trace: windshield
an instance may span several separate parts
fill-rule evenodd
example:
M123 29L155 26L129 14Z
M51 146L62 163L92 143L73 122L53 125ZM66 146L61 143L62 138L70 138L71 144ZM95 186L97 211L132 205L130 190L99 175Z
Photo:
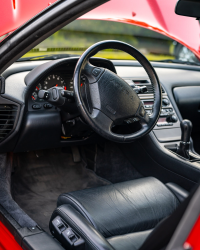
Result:
M30 60L55 59L63 57L74 56L81 55L88 47L97 42L104 40L119 40L130 44L135 47L147 57L150 61L181 62L187 62L200 63L197 58L190 50L178 43L168 37L148 29L143 28L138 26L119 22L95 20L81 20L81 19L73 22L61 29L39 44L23 56L21 60ZM111 49L109 50L102 51L95 55L95 56L108 59L129 60L133 59L131 56L121 51Z

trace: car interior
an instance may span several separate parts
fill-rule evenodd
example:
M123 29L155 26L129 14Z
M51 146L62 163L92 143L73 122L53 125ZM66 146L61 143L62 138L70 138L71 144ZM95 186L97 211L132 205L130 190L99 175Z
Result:
M150 61L136 48L124 41L106 39L97 41L79 55L73 52L39 58L31 58L21 57L18 61L14 60L27 52L61 28L59 25L65 26L82 15L81 8L86 12L91 9L85 2L93 2L93 8L104 1L76 1L81 5L74 7L73 20L71 16L59 21L49 34L49 26L43 23L44 35L36 39L31 27L36 20L31 20L28 31L33 33L24 41L23 49L16 48L16 52L11 48L14 62L7 67L12 58L8 52L5 65L0 77L0 200L0 219L13 234L23 249L115 249L165 249L169 239L154 247L145 243L156 230L162 232L168 227L162 225L174 213L183 215L178 208L187 201L200 179L200 66L194 63L170 63L158 61ZM128 54L135 60L108 59L96 55L99 51L111 49L115 52L119 50ZM68 3L59 3L52 6L52 11L56 8L69 8ZM16 32L25 32L23 27ZM44 11L42 18L47 22ZM9 36L14 38L15 32Z

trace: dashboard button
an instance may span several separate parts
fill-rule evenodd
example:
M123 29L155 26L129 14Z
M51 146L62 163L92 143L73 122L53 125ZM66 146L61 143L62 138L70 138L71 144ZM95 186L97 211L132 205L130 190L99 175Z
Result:
M53 107L51 104L46 103L43 105L45 109L49 109Z
M94 70L93 68L92 74L96 77L100 74L101 70L100 68L95 68Z
M32 108L35 109L40 109L41 107L41 105L37 104L32 105Z
M167 121L172 123L176 123L178 120L178 118L174 115L170 115L172 116L167 117Z
M168 99L163 99L162 102L163 107L164 106L168 106L170 103Z

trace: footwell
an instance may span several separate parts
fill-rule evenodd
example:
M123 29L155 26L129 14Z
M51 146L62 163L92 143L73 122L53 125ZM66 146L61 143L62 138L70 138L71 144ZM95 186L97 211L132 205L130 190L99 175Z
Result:
M49 232L49 228L48 226L51 215L56 206L56 202L59 195L64 192L69 192L82 189L110 184L110 182L99 177L92 171L85 168L84 163L74 163L70 149L56 149L54 150L44 150L38 153L34 152L23 153L19 153L15 155L16 160L15 165L15 170L13 176L13 192L14 198L21 208L46 231Z

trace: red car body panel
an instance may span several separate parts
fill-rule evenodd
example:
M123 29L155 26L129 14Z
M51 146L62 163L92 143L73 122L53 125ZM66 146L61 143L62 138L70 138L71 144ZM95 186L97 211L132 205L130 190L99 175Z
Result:
M7 0L5 1L0 1L0 14L1 18L0 27L0 36L1 36L13 31L19 27L30 19L37 14L47 7L52 3L56 1L57 0Z
M81 17L85 19L91 19L117 21L137 25L145 28L150 29L165 35L179 42L187 47L195 53L200 59L200 31L199 22L195 18L180 16L176 15L174 12L177 0L170 0L166 1L158 0L112 0ZM42 10L55 1L43 0L8 0L6 1L0 1L0 14L1 18L0 27L0 36L10 32L16 29Z
M22 249L19 245L15 240L14 237L9 231L2 223L0 220L0 250L22 250Z
M200 250L200 239L199 235L200 231L200 215L199 217L190 233L185 243L185 250L186 249L187 249L186 247L191 247L192 250Z
M165 35L181 43L187 47L191 50L200 58L200 27L198 21L193 18L189 17L180 16L175 14L175 8L177 0L170 0L166 1L158 0L122 0L113 0L99 7L85 15L83 18L92 19L100 19L113 21L117 21L137 25L145 28L150 29Z

